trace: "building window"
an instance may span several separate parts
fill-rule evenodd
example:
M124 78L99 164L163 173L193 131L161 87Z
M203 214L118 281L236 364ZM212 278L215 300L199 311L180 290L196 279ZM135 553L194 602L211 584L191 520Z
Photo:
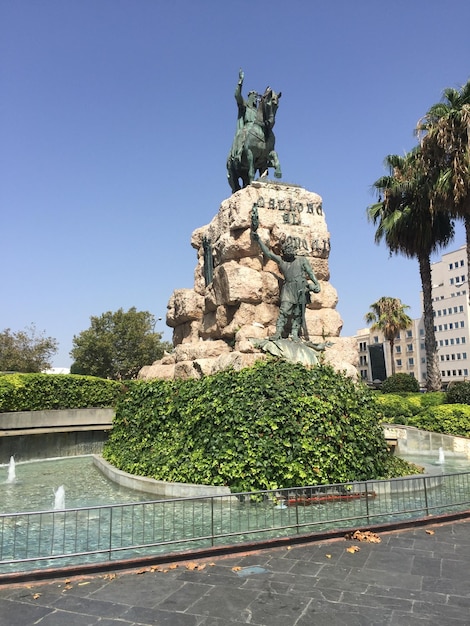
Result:
M460 323L460 327L463 328L465 324L464 325L464 321L461 321Z
M396 365L399 367L403 366L402 365L402 361L401 359L397 359L396 361Z
M464 260L460 260L460 266L464 266Z
M379 341L379 340L378 336L374 336L374 343L378 343Z
M423 336L424 334L424 330L422 327L419 331L420 336Z
M462 357L463 359L467 359L467 354L465 351L463 354L462 352Z
M463 312L464 308L463 305L460 305L459 308L459 312Z
M444 355L440 355L440 361L444 361Z
M450 280L450 285L453 285L454 284L454 280L452 277Z
M449 270L452 270L453 268L453 263L450 263L449 266Z
M453 345L454 345L454 338L451 338L450 340L450 344Z
M414 366L414 358L412 357L411 356L408 360L408 364L411 366Z
M466 339L465 337L461 337L461 343L464 344L466 343Z
M463 372L464 376L468 376L468 369L464 369Z
M401 346L395 346L395 349L396 353L401 353Z
M407 344L407 351L409 352L413 352L413 344Z
M458 344L460 343L460 338L456 337L458 338L455 338L455 343Z
M407 337L411 338L412 336L412 332L411 330L407 330L407 334L406 332Z

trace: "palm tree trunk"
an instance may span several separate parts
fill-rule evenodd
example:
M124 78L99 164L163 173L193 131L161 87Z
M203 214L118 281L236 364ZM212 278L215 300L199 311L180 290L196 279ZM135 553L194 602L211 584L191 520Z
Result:
M390 346L391 358L391 374L392 376L396 374L395 369L394 348L394 341L393 339L389 341Z
M434 328L434 320L432 304L432 292L431 269L430 259L428 255L418 257L423 294L424 327L425 331L426 367L426 387L428 391L440 391L442 383L438 360L437 345Z
M466 235L466 241L467 263L467 285L468 283L467 291L469 303L470 305L470 214L466 214L464 220L465 229Z

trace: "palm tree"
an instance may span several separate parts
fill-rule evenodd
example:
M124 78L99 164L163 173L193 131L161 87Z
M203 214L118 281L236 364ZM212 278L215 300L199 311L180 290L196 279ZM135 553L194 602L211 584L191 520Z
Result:
M444 91L442 101L432 106L424 117L418 122L417 131L421 138L421 147L425 172L437 172L438 177L432 200L436 210L443 210L447 212L453 217L463 219L466 233L467 257L467 267L470 268L470 79L459 90L450 88ZM469 285L468 294L470 300L470 271L467 272Z
M377 330L383 333L385 340L389 342L390 346L392 369L392 375L396 374L395 373L394 343L400 331L410 328L412 324L412 320L404 311L410 307L401 303L401 299L390 297L382 297L376 302L370 305L370 310L365 316L365 320L367 324L372 324L371 330Z
M377 227L375 238L376 243L380 243L383 239L392 254L402 254L409 258L418 259L423 295L423 310L425 334L426 362L426 385L429 392L441 389L441 378L438 361L432 304L431 254L449 243L454 235L453 222L447 213L431 211L430 200L437 180L426 174L423 167L420 148L418 147L403 156L390 155L384 160L389 169L389 174L378 179L373 185L379 196L379 201L367 209L368 217Z

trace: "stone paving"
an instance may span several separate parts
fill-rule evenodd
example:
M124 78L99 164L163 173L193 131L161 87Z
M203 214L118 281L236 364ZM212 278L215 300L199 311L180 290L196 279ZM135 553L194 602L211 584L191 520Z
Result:
M224 626L237 623L261 626L369 626L373 625L420 626L470 625L470 519L379 533L377 543L344 538L208 559L147 567L143 569L35 583L4 585L0 587L0 624L7 626L108 626L115 625Z

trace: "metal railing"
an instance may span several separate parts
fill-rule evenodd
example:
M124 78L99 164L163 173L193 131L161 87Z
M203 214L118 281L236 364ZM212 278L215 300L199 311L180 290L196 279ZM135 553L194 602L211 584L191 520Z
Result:
M457 474L416 476L398 479L264 491L200 498L183 498L50 511L0 514L0 574L32 569L103 562L231 544L257 541L336 529L357 527L468 509L470 502L470 472Z

